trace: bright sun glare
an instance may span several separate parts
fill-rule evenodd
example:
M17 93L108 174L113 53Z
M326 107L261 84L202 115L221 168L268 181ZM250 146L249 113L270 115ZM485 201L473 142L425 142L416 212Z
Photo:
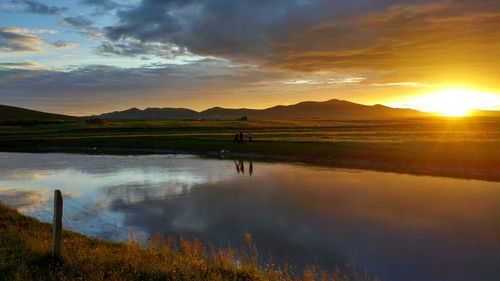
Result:
M500 102L500 98L497 94L487 93L465 89L458 89L448 88L450 89L445 89L407 101L412 107L422 111L438 113L445 116L466 116L474 109L495 110L495 106Z

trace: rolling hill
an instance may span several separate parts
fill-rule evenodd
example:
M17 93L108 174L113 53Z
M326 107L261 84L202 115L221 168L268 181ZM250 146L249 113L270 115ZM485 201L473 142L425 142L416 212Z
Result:
M0 105L0 121L31 121L35 120L40 121L56 121L69 122L81 120L83 118L72 116L42 112L23 108L11 106L4 105Z

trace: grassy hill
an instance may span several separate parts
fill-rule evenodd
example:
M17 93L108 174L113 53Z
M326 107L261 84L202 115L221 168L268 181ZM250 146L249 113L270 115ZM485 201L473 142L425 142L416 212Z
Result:
M12 106L0 105L0 121L10 120L25 121L33 120L46 121L62 121L69 122L82 120L82 118L65 115L49 113L42 112L23 108L16 107Z

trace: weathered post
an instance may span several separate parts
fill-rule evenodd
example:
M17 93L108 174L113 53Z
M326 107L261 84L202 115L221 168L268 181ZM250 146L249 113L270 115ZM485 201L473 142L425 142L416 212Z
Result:
M61 245L62 218L63 206L63 201L62 197L61 192L60 190L55 190L54 193L54 204L53 227L53 235L52 252L52 256L53 258L57 258L59 256Z

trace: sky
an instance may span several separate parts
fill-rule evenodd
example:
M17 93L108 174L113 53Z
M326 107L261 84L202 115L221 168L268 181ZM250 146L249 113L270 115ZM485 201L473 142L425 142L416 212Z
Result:
M424 109L437 100L425 96L445 91L450 98L468 95L468 100L478 101L476 108L500 110L500 0L400 0L109 0L44 1L32 0L0 0L0 103L51 112L78 115L87 115L136 107L183 107L202 110L215 106L235 108L264 108L280 104L286 105L308 100L321 101L337 98L369 105L379 104ZM424 100L426 106L420 108L418 103Z

